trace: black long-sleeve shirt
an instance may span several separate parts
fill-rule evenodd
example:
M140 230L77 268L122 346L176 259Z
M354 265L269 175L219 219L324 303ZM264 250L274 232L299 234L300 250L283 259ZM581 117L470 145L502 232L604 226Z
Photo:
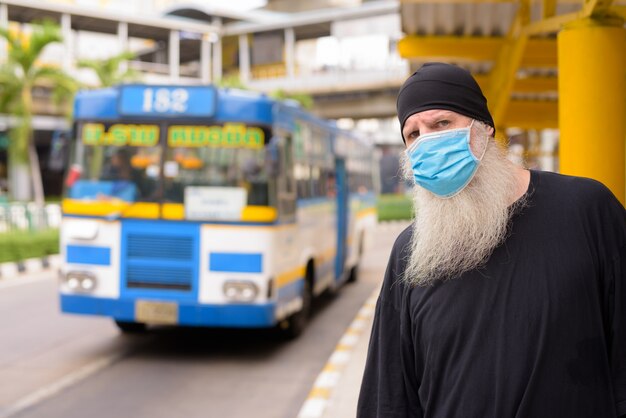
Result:
M626 217L624 208L605 186L592 180L532 170L527 205L512 216L509 237L495 249L484 268L467 272L457 278L428 287L409 286L401 280L410 251L411 227L401 233L393 247L377 306L358 406L358 418L434 417L493 418L589 417L600 418L626 415Z

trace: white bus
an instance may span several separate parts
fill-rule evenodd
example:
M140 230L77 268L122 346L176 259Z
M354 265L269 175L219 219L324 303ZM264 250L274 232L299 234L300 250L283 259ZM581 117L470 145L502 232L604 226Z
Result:
M220 327L278 327L292 337L303 331L313 298L356 278L359 262L376 220L375 197L373 187L374 149L354 134L340 130L332 123L315 118L294 104L275 101L261 94L203 86L126 85L107 89L81 92L76 96L70 168L66 179L61 230L62 278L60 289L61 310L66 313L111 316L123 332L141 331L150 324Z

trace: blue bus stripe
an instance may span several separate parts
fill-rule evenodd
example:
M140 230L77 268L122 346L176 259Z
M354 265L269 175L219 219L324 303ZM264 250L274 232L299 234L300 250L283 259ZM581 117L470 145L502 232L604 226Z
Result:
M110 265L110 248L106 247L89 246L69 245L66 248L66 259L67 263L103 265Z
M254 273L262 273L262 254L252 253L225 253L211 252L209 256L209 270L220 272L231 272Z

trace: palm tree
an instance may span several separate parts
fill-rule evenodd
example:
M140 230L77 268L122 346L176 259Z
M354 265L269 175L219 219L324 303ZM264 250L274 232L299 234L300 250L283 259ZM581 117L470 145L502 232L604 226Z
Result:
M33 103L32 90L37 85L52 85L56 96L70 97L76 88L76 82L61 70L57 68L40 64L39 59L46 46L62 41L60 30L57 24L48 21L33 25L29 39L19 34L13 34L4 28L0 28L0 36L9 43L8 60L0 66L0 109L16 117L17 125L9 134L9 169L10 190L12 197L22 201L31 197L30 187L22 182L28 176L29 168L36 203L43 205L44 197L39 163L33 139L32 119L33 113Z
M133 59L136 55L131 52L127 51L106 59L100 60L78 60L78 67L83 68L89 68L94 70L99 80L100 86L98 87L108 87L125 82L135 81L139 81L141 75L137 71L130 69L123 69L121 65L124 62Z

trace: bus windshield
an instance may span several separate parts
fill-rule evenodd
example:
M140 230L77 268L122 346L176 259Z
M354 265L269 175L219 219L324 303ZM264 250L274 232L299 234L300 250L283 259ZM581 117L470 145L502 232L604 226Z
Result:
M273 199L270 195L265 146L266 131L260 128L240 125L196 126L165 125L80 123L77 127L77 134L71 167L66 183L66 193L69 198L87 200L111 200L116 199L128 202L150 202L185 203L185 197L190 189L229 188L245 191L247 205L273 206Z
M265 152L263 148L259 149L207 147L170 147L166 148L163 170L164 197L166 201L183 203L186 189L190 187L209 187L242 188L247 191L247 205L270 205L270 200L268 194L268 179L265 161Z

